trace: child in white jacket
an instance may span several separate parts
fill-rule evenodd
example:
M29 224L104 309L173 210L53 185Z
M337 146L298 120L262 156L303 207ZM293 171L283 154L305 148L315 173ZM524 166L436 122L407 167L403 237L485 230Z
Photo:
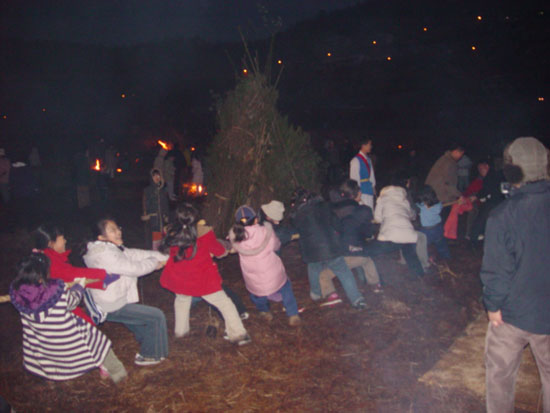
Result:
M367 249L371 256L400 249L403 253L405 259L410 270L418 276L423 276L424 272L416 253L416 244L418 235L413 226L412 223L416 216L415 212L412 208L407 198L406 190L398 186L388 186L382 189L378 198L374 213L374 219L381 224L377 240L374 244Z
M166 322L164 313L157 308L140 304L137 285L137 278L148 274L163 267L169 257L156 251L125 248L123 245L121 228L112 219L102 219L97 222L97 240L87 244L87 251L83 257L84 261L88 267L105 269L109 273L120 275L120 279L112 283L104 290L90 291L96 305L101 312L106 313L106 321L120 322L133 332L140 345L140 352L136 354L134 363L141 366L158 364L168 355L168 344Z

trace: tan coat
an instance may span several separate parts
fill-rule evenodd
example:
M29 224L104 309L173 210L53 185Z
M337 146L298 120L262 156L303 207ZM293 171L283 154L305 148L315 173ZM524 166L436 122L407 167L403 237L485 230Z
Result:
M440 202L444 203L454 201L461 196L461 192L457 188L457 163L451 156L451 152L448 151L438 159L432 167L426 179L425 184L431 186L434 190Z

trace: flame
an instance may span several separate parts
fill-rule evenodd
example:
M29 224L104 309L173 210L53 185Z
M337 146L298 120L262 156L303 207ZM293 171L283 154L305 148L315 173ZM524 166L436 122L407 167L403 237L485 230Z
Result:
M121 168L117 168L116 171L116 172L121 173L122 171L122 169Z
M96 158L95 163L95 164L92 168L93 170L100 171L101 169L101 164L100 159Z
M170 146L167 142L160 140L157 141L157 142L162 148L166 150L170 150Z

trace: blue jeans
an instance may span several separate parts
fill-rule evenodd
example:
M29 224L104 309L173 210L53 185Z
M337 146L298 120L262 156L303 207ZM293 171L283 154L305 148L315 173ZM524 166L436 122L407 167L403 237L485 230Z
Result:
M287 280L285 284L281 288L278 292L282 295L283 305L285 309L288 316L297 315L298 313L298 308L297 304L292 288L290 280ZM267 296L257 296L251 293L250 296L251 300L255 305L257 309L261 312L269 312L269 301Z
M135 335L136 339L140 345L140 354L144 357L158 359L168 356L168 342L166 321L164 313L159 308L133 303L127 304L117 311L112 312L107 315L106 321L122 323Z
M428 245L434 244L440 256L445 259L450 259L450 252L445 238L444 237L444 232L442 222L432 227L423 227L418 230L426 235Z
M356 304L358 300L363 298L357 287L353 274L347 265L343 257L338 257L331 260L311 263L307 263L308 275L310 287L310 294L312 298L317 297L321 298L321 288L319 280L319 276L322 270L326 268L330 268L339 280L349 300L352 304Z

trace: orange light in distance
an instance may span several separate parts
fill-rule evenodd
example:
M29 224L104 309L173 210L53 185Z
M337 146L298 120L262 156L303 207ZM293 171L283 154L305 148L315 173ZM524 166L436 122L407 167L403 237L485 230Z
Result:
M403 145L400 144L398 145L397 146L398 149L403 149Z
M373 45L376 45L377 43L376 39L375 41L374 39L372 42Z
M391 56L389 56L385 59L387 59L387 61L391 61L392 60Z
M279 59L277 62L280 66L282 64L282 60Z
M101 164L99 159L97 158L96 158L94 166L92 168L93 170L100 171L101 169Z
M328 52L327 55L327 57L331 57L332 56L331 52Z
M247 75L248 74L248 70L247 69L243 69L243 74Z
M482 16L479 15L476 17L478 21L481 21L482 20Z
M170 147L168 143L161 140L158 140L157 142L163 149L168 150L170 149Z
M428 28L427 27L423 27L423 31L426 32L428 31Z
M121 96L122 99L126 98L126 94L122 93Z
M472 46L471 49L472 51L476 51L477 50L476 46Z
M545 100L544 97L538 97L538 99L537 100L541 102L543 102Z
M116 171L117 173L121 173L122 171L122 169L121 168L117 168Z

